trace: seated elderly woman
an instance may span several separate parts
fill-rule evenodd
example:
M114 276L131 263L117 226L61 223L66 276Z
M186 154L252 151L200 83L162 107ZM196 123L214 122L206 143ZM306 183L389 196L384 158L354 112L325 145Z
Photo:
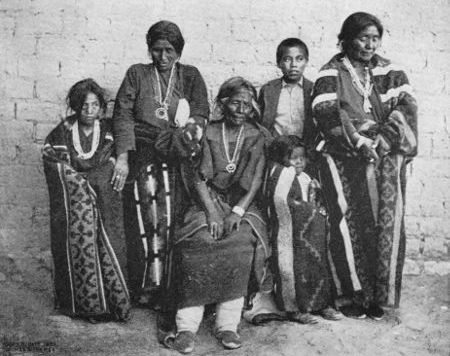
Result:
M102 88L93 79L85 79L75 84L70 90L67 97L69 107L75 114L68 117L47 136L43 152L44 166L50 198L51 232L51 247L54 263L54 278L57 308L71 316L85 317L92 322L100 320L125 320L129 317L130 301L123 274L126 263L126 253L122 214L122 206L120 194L114 191L111 182L115 162L113 140L110 128L107 121L101 119L101 114L106 105Z
M257 194L261 185L265 163L264 151L265 139L264 129L256 123L259 116L255 101L257 91L249 82L240 77L234 77L223 83L219 91L212 120L206 129L202 150L200 164L197 170L192 168L188 175L194 179L190 182L191 194L191 201L182 225L177 231L174 244L174 272L173 276L177 306L176 321L177 334L171 342L165 343L184 354L193 351L195 335L202 320L205 305L216 303L216 335L225 348L234 349L242 346L237 330L253 266L257 281L263 282L265 271L264 264L267 257L266 227L257 204Z

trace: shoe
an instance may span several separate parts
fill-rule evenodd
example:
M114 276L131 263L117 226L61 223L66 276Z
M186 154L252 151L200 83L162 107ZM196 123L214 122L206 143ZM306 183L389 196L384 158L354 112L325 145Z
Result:
M318 318L313 315L309 313L295 312L291 313L289 313L288 318L289 320L297 322L303 324L315 324L319 322Z
M340 311L347 317L351 318L362 319L366 318L366 310L362 306L355 304L351 304L353 305L347 305L340 308Z
M384 311L379 305L375 304L371 304L367 309L366 312L369 317L373 319L378 321L382 319L384 315Z
M242 341L241 343L240 337L236 332L228 330L223 331L219 332L216 335L217 338L222 344L226 349L236 349L241 347L242 345Z
M171 348L183 354L187 354L192 352L194 350L195 342L195 334L189 331L182 331L176 334L176 336L172 343Z
M331 307L327 307L317 312L318 315L323 316L321 317L327 320L336 321L340 320L345 316L340 312Z

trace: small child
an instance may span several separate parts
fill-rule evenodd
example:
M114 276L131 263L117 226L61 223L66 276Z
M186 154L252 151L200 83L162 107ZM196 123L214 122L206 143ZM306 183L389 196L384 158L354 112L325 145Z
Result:
M309 143L314 137L314 132L309 131L314 129L311 110L311 94L313 86L312 82L303 77L304 71L308 63L309 57L309 53L308 48L304 42L297 38L287 38L280 43L277 48L276 55L277 66L281 69L283 77L268 82L261 88L258 100L261 109L262 123L271 133L275 137L282 135L295 135L304 139L309 148Z
M312 324L318 322L317 314L328 320L338 320L342 318L342 314L331 307L333 300L331 285L332 281L328 263L326 210L321 201L321 192L319 183L303 171L307 162L304 144L297 135L278 136L269 147L269 158L272 162L266 186L266 192L270 224L269 234L272 246L272 268L275 286L274 291L276 304L279 310L285 312L286 319L305 324ZM260 295L256 302L267 305L267 296ZM270 310L266 307L263 313L277 314L276 310ZM263 310L260 305L254 305L255 309Z
M273 249L276 298L277 304L281 309L286 311L289 319L307 324L317 322L317 318L312 314L317 314L328 320L339 320L343 315L331 307L333 301L331 285L332 281L328 263L326 210L322 202L320 186L318 182L303 171L307 163L304 142L295 135L277 137L269 147L269 157L273 162L267 184L267 193L272 231L270 232Z

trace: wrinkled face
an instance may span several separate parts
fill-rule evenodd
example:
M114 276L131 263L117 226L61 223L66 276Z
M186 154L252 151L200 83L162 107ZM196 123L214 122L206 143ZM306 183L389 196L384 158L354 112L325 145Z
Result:
M295 147L292 152L290 156L286 159L285 165L294 167L297 175L300 175L303 171L306 165L306 160L305 151L304 147Z
M369 62L381 44L381 38L378 30L375 25L368 26L355 37L352 41L347 51L347 55L352 59L356 61L363 62Z
M249 118L251 113L253 109L252 104L252 97L251 93L247 90L242 90L232 96L225 102L224 107L224 112L227 123L233 126L239 126L243 124Z
M289 83L294 83L299 81L302 76L308 61L303 49L297 46L293 47L289 47L285 49L278 66L281 70L283 74L284 80Z
M151 57L153 62L157 68L160 72L164 72L170 70L174 64L179 58L179 56L172 44L171 44L166 40L161 39L156 41L150 50Z
M78 119L81 124L85 126L92 126L96 118L98 118L101 108L100 102L97 96L91 92L87 94Z

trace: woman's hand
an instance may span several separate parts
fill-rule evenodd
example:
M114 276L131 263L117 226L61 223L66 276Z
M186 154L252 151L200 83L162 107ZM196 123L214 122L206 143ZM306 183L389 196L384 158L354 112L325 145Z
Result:
M209 232L212 236L214 240L218 240L222 237L224 230L224 222L222 218L216 212L212 212L208 214L207 213L208 230Z
M203 129L199 125L194 122L188 122L184 128L182 128L183 136L182 135L185 145L189 148L190 156L193 157L200 153L201 148L200 141L203 133Z
M238 231L241 221L242 217L237 214L233 212L231 212L224 220L224 230L226 234L230 233L234 230Z
M378 153L377 155L375 141L371 139L361 135L359 135L356 145L357 149L359 149L367 159L371 162L377 161L379 158Z
M381 157L385 156L386 155L390 152L391 148L390 144L388 143L384 137L380 134L378 134L375 139L374 142L373 147L374 145L377 149L377 151Z
M111 181L114 190L120 192L123 188L127 177L129 172L128 157L128 153L122 153L122 154L118 156L114 169L114 170Z
M203 130L201 126L196 123L193 119L189 119L187 124L186 125L183 129L183 131L187 140L192 141L190 140L194 140L198 142L201 140L203 134Z

